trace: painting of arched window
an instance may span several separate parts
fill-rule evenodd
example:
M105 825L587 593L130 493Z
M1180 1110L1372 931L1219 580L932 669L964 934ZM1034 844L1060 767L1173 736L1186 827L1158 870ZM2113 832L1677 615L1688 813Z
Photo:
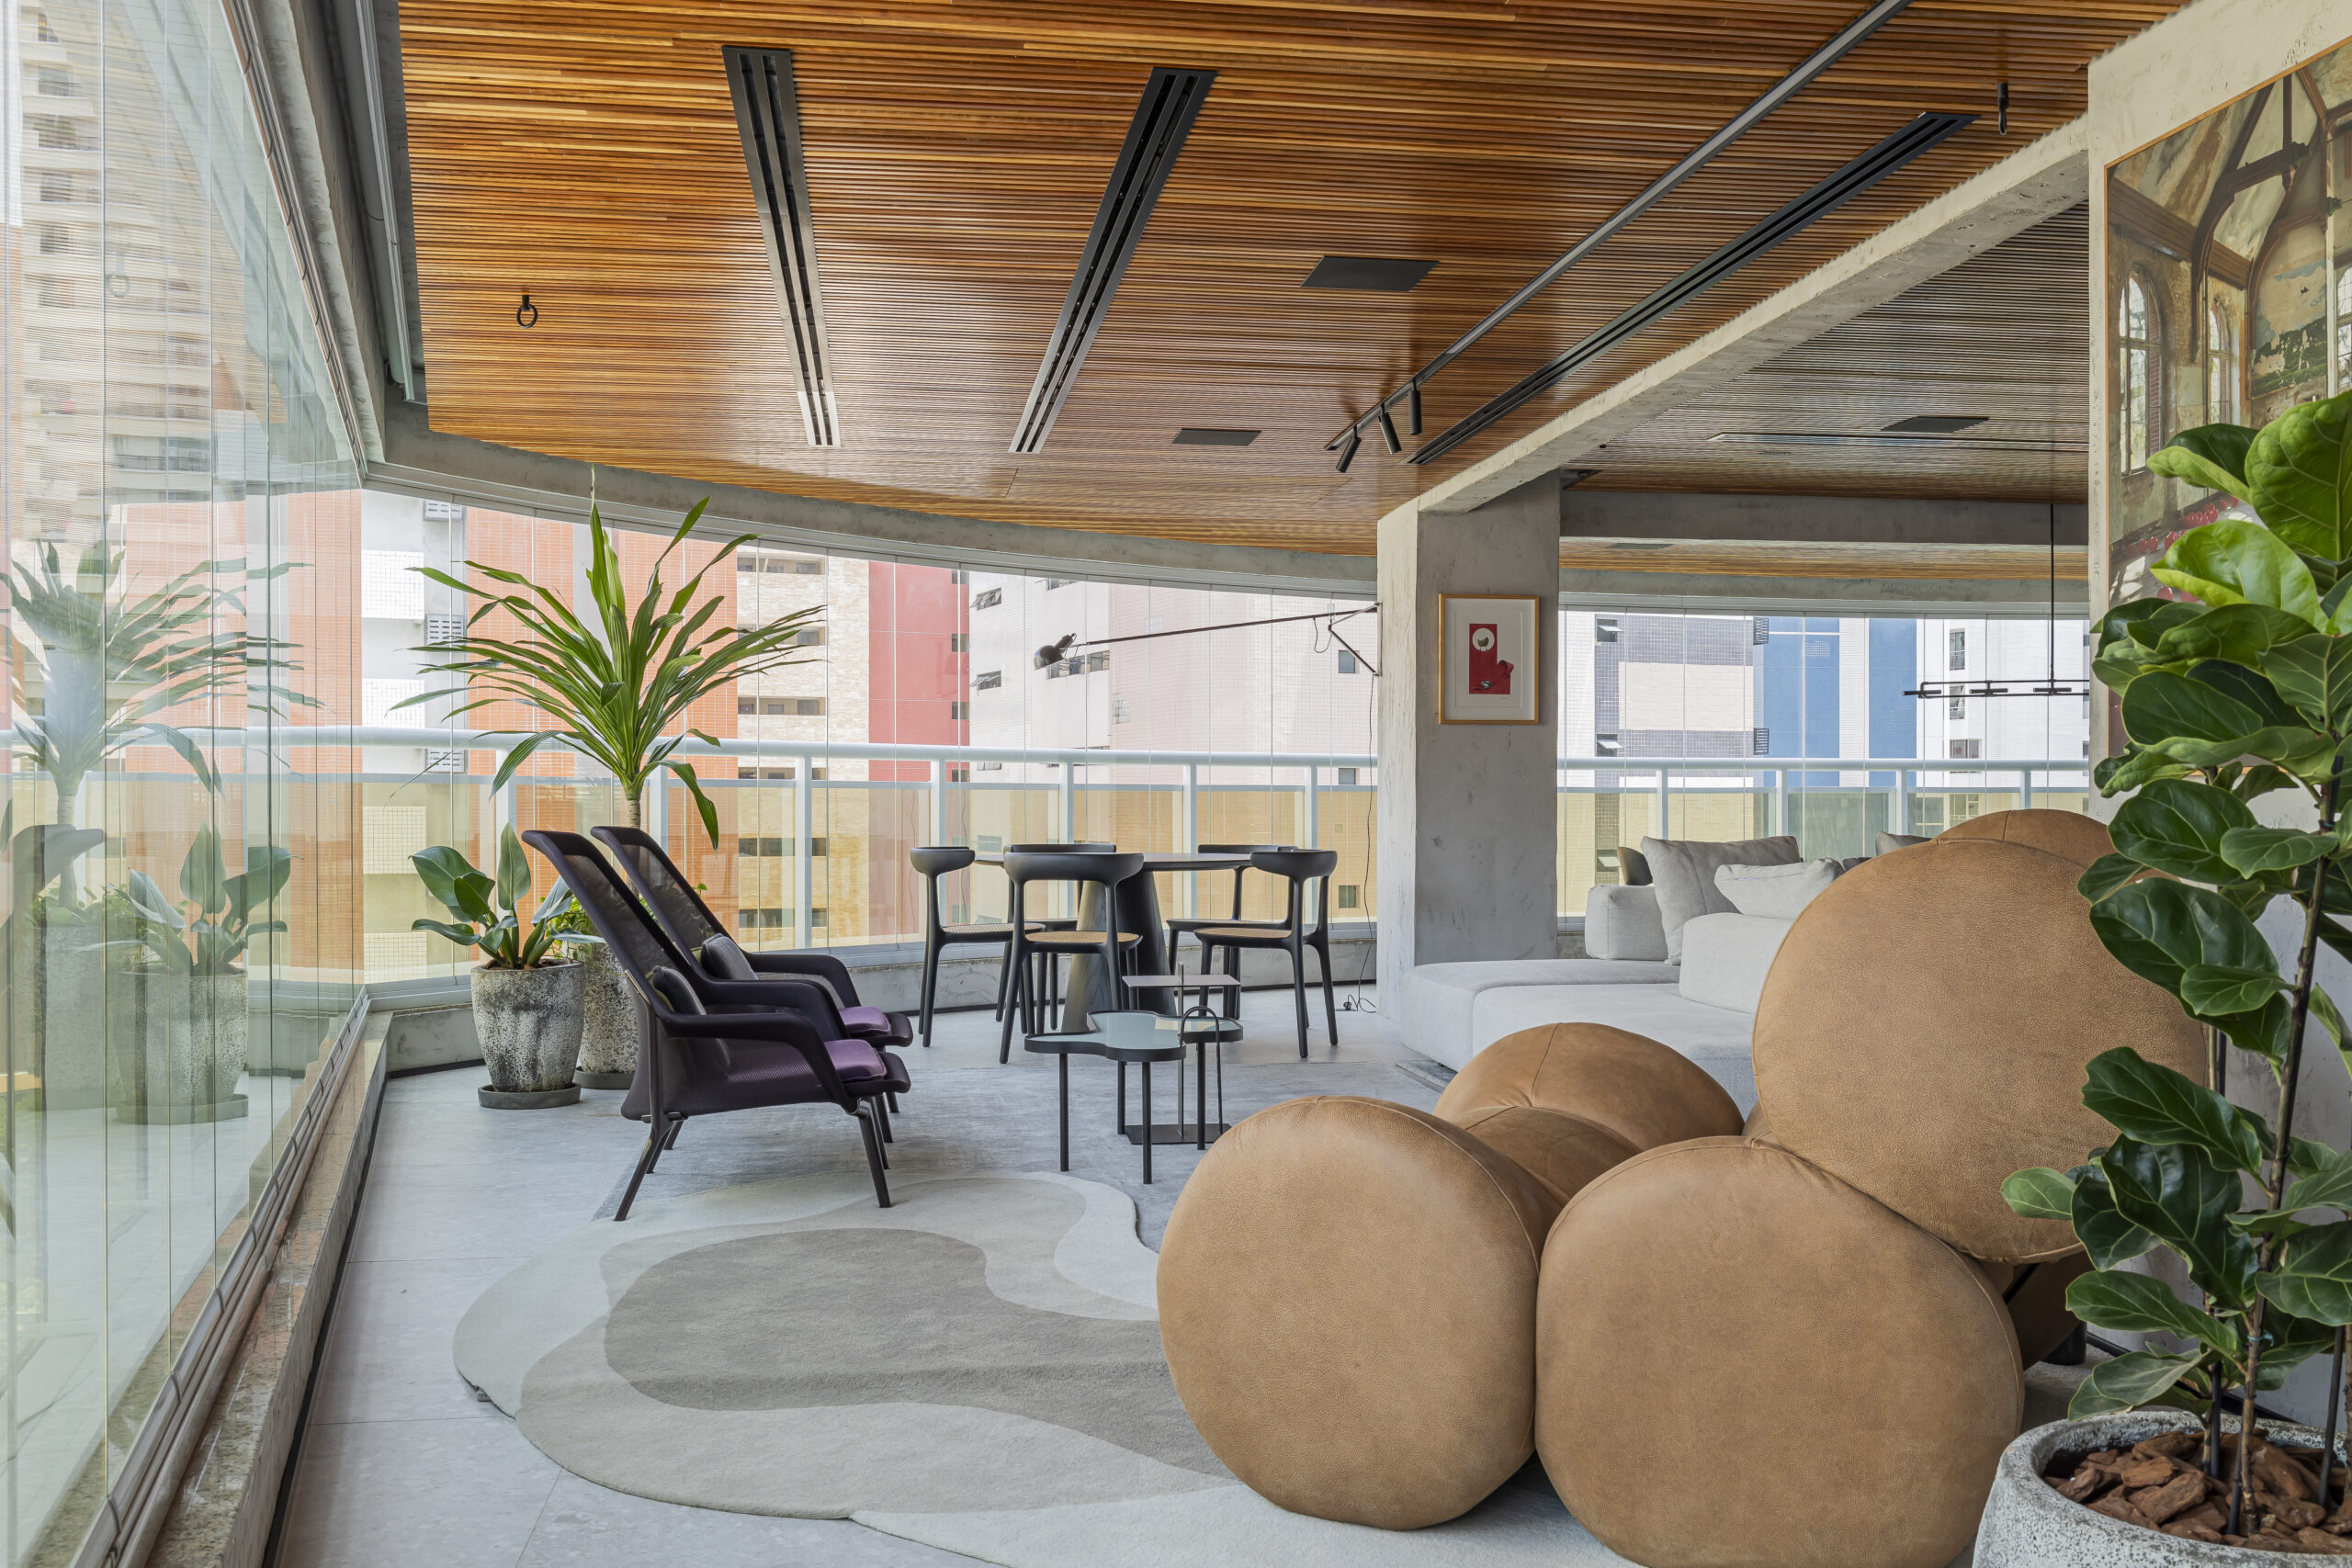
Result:
M2237 336L2233 314L2219 299L2209 303L2207 324L2207 420L2213 423L2239 423L2239 359Z
M2336 380L2339 385L2352 384L2352 269L2337 276L2335 283L2335 313L2337 321L2335 348L2337 369Z
M2159 371L2158 326L2154 301L2140 273L2128 275L2119 298L2117 387L2116 399L2123 471L2144 470L2152 453L2162 446L2160 416L2155 399Z

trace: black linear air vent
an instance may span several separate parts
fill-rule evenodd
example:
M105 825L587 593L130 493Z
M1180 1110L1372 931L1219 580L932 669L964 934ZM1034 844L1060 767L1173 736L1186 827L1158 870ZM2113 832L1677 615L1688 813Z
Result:
M1177 432L1172 444L1176 445L1215 446L1248 446L1261 434L1261 430L1193 427L1183 427Z
M1319 261L1299 286L1309 288L1389 292L1407 292L1414 288L1438 263L1434 260L1402 258L1327 255Z
M1416 464L1430 463L1555 385L1579 366L1607 351L1848 202L1973 122L1973 115L1924 113L1747 231L1414 452L1406 461Z
M1011 445L1013 453L1032 453L1041 449L1072 387L1127 265L1140 243L1148 221L1216 75L1214 72L1158 67L1151 72L1079 263L1076 274Z
M1950 434L1986 423L1985 416L1921 415L1903 419L1883 427L1884 432L1901 434Z
M793 340L794 367L806 438L811 446L839 446L841 439L819 277L817 249L810 213L792 57L788 51L726 46L722 49L747 165L782 310Z

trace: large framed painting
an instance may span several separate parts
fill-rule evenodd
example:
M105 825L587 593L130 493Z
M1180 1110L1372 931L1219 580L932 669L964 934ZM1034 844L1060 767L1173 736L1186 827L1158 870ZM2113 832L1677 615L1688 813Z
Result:
M1444 662L1440 722L1475 724L1532 724L1541 721L1540 604L1539 596L1441 595L1441 625Z

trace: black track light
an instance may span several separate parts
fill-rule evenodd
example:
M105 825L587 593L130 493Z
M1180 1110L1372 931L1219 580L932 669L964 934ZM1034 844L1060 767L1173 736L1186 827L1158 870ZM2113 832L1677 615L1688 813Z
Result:
M1351 428L1341 446L1336 469L1343 475L1347 472L1361 445L1361 433Z
M2004 136L2008 135L2008 122L2010 100L2010 85L2007 81L1998 83L1996 99L1998 133Z
M1046 669L1066 660L1076 638L1074 632L1063 636L1057 642L1041 646L1035 651L1034 658L1035 668Z
M1423 434L1422 397L1419 384L1417 380L1409 386L1408 410L1408 434L1418 437Z
M1401 453L1401 445L1396 429L1385 403L1376 409L1376 420L1388 453L1393 456Z

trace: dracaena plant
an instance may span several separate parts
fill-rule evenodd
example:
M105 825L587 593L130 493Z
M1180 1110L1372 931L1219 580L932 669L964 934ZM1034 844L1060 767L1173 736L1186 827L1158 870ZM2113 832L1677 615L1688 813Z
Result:
M525 921L518 905L531 888L531 873L523 847L512 825L501 834L498 873L494 877L475 868L462 852L448 846L435 846L412 855L411 860L428 892L455 917L449 921L419 917L411 930L433 931L459 945L478 947L485 953L485 967L496 969L531 968L547 963L548 951L562 933L558 925L548 920Z
M2221 424L2186 432L2151 460L2154 470L2239 498L2239 513L2183 534L2154 571L2157 581L2189 598L2148 597L2114 607L2098 623L2095 673L2120 695L2128 747L2095 773L2103 795L2134 791L2112 820L2114 848L2080 878L2092 926L2111 955L2167 992L2212 1033L2217 1080L2225 1040L2264 1061L2276 1089L2275 1113L2266 1120L2205 1084L2117 1046L2092 1059L2083 1100L2119 1134L2075 1168L2018 1171L2003 1189L2018 1213L2068 1221L2094 1267L2068 1288L2067 1306L2092 1326L2170 1335L2188 1349L2143 1348L2098 1364L2072 1400L2077 1417L2165 1403L2213 1414L2222 1393L2274 1390L2295 1365L2331 1346L2352 1309L2352 1156L2292 1132L2307 1023L2345 1050L2344 1020L2313 975L2322 945L2352 958L2352 827L2340 811L2345 756L2352 736L2352 393L2296 408L2259 431ZM2276 898L2293 903L2296 940L2283 964L2256 923ZM2124 1266L2160 1248L2177 1255L2198 1300ZM2310 828L2266 826L2249 803L2280 791L2302 798ZM2246 1445L2239 1445L2231 1517L2243 1513Z
M558 739L593 760L620 782L633 826L641 826L643 789L658 771L676 775L693 798L714 847L718 840L718 816L690 764L674 754L688 737L716 744L711 735L689 727L670 734L694 703L734 682L806 660L797 649L801 633L822 615L820 607L797 611L752 628L712 622L728 602L719 594L701 597L705 577L754 535L733 537L673 592L664 588L662 567L699 520L707 500L689 510L633 603L616 549L592 505L585 614L576 611L564 595L513 571L469 560L469 569L503 588L485 588L433 569L419 569L424 576L480 602L461 639L421 647L435 673L455 678L456 685L407 699L396 706L457 701L451 717L500 701L518 701L553 718L549 728L497 732L522 736L506 753L492 783L496 790L541 746ZM514 616L526 636L498 637L475 629L485 617L502 610Z

